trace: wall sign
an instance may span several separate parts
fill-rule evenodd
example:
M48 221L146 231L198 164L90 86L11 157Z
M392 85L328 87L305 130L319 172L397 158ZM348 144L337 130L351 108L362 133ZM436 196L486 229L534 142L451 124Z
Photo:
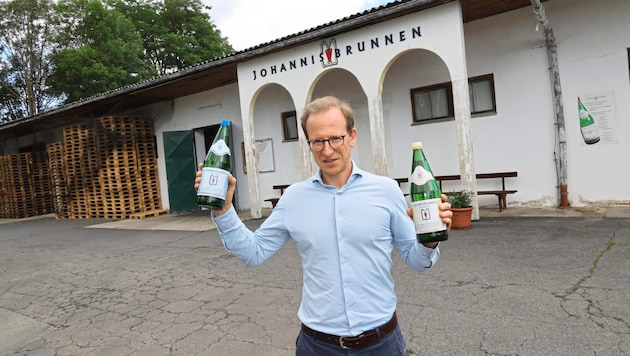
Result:
M578 108L580 119L580 126L584 142L587 144L618 143L616 128L616 104L614 90L607 92L603 92L579 95L578 100Z
M275 171L275 167L273 151L273 143L272 138L265 139L255 140L255 148L257 160L258 172L261 173L267 172L271 172ZM244 144L242 141L241 147L243 162L243 169L245 174L247 174L246 160L245 153Z

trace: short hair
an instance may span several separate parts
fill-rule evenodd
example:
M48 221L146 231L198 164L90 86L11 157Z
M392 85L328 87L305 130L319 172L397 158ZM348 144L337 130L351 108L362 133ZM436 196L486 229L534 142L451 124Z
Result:
M311 115L320 113L336 107L340 109L346 121L346 128L347 132L351 132L354 127L354 114L352 108L348 103L333 96L325 96L314 100L304 108L301 117L301 126L307 139L309 138L306 127L307 120Z

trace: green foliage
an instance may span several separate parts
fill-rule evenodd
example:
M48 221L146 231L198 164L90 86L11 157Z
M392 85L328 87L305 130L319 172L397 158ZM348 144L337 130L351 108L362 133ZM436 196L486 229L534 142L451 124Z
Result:
M117 0L114 6L132 20L143 39L146 60L158 74L164 74L205 61L220 57L233 52L233 49L212 22L207 12L210 8L202 4L200 0L166 0L162 2L153 2L146 0Z
M151 77L152 73L147 69L143 60L143 49L141 36L135 31L135 25L120 12L108 8L99 0L65 0L58 3L59 17L59 26L65 30L58 35L58 43L62 44L61 48L53 53L52 59L56 66L50 78L53 92L67 95L67 101L74 101L138 82Z
M52 30L47 21L52 11L52 6L49 0L15 0L11 1L0 1L0 123L12 121L29 115L33 115L51 108L57 99L50 95L45 81L52 68L48 55L52 46Z
M466 208L472 206L472 193L467 190L461 190L459 191L449 192L445 193L447 196L452 208Z
M202 4L200 0L58 0L18 0L6 1L0 0L0 123L10 121L51 109L64 102L72 102L138 82L232 53L233 49L212 22L207 12L210 8Z

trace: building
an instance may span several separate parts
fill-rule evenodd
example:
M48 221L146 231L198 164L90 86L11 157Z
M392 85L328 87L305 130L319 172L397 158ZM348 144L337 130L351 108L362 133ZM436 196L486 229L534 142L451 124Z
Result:
M198 162L202 160L221 119L232 120L234 173L238 181L235 204L239 210L250 210L253 217L260 217L262 207L270 207L265 199L280 195L273 185L289 184L311 175L315 168L299 125L300 109L315 97L332 94L350 102L355 109L358 143L352 158L364 169L395 178L410 175L411 142L421 140L436 175L461 174L461 182L449 182L445 189L495 189L500 182L474 179L476 173L518 171L518 177L507 179L506 185L518 192L507 197L509 204L535 206L609 206L630 204L630 190L622 188L630 175L630 158L626 153L630 147L630 73L630 43L627 38L630 27L624 16L630 12L630 3L623 0L608 0L600 4L584 0L513 1L469 0L402 0L145 82L120 89L1 127L4 154L28 150L43 140L47 144L60 138L60 128L88 118L110 115L130 115L152 118L155 137L161 206L175 212L195 209L192 183ZM478 196L474 206L496 206L496 196ZM585 119L580 123L580 113L589 113L595 124ZM578 97L586 110L578 111Z

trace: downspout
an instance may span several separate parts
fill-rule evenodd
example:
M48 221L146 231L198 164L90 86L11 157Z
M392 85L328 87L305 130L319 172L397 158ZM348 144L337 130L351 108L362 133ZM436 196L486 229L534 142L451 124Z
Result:
M567 166L566 137L563 104L558 61L557 54L557 47L554 34L540 0L531 0L534 14L540 25L542 25L544 35L546 40L546 45L550 72L553 89L554 103L558 143L559 157L555 156L556 166L558 179L560 207L569 208L568 198L567 177Z

